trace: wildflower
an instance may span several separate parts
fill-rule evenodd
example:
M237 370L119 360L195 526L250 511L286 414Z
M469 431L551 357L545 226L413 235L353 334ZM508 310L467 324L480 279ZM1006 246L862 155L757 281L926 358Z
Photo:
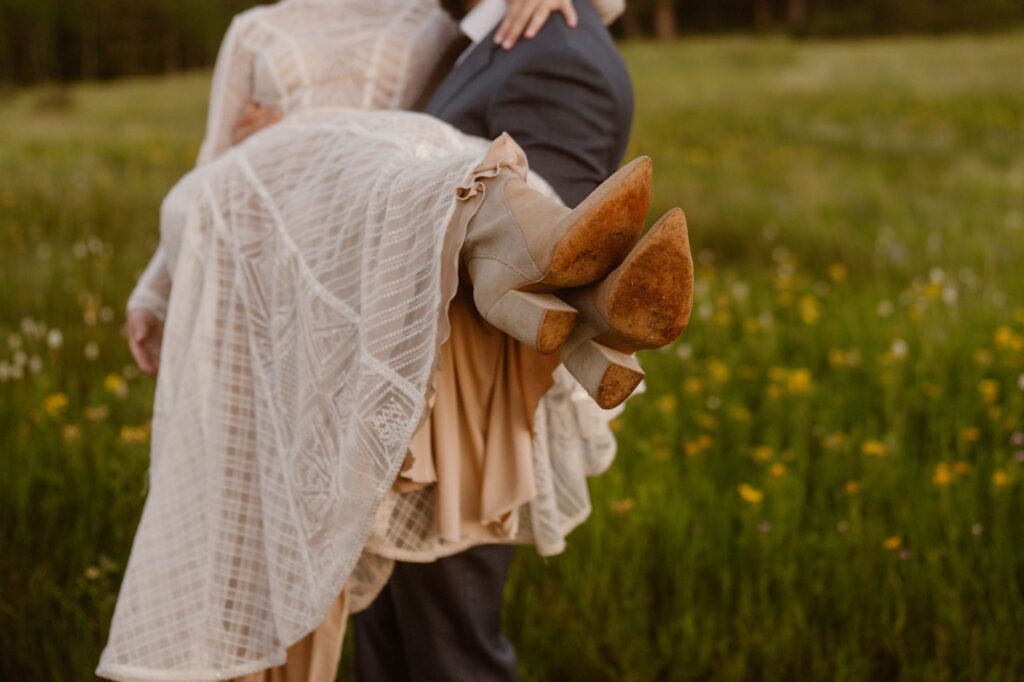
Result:
M961 438L967 442L975 442L979 440L981 435L981 430L977 427L970 427L964 428L961 432Z
M22 342L21 337L16 334L8 334L7 341L8 347L11 351L15 351L21 348Z
M63 344L63 336L59 329L52 329L47 333L46 342L49 348L56 350L60 348Z
M86 358L91 361L97 359L99 353L99 349L98 344L92 341L85 343L84 350L84 354Z
M150 429L148 425L138 426L139 427L122 426L119 433L119 439L120 443L125 445L140 444L144 443L148 441Z
M902 538L898 536L892 536L885 539L883 543L884 548L890 551L894 551L900 549L902 546Z
M751 318L745 319L743 324L744 332L749 335L753 335L760 331L761 327L759 318Z
M635 508L635 500L631 497L627 497L622 499L611 502L611 508L614 513L621 515L625 514L631 511Z
M821 307L819 302L813 295L807 294L802 296L799 302L799 314L801 319L805 325L812 326L816 324L820 320L821 314Z
M97 422L106 419L109 414L109 407L105 405L97 405L95 406L90 406L85 408L84 413L85 418L90 421Z
M115 374L108 374L104 381L104 386L106 390L121 399L127 397L128 391L128 386L126 381L122 376Z
M1006 487L1010 482L1010 478L1008 473L1004 469L1000 468L994 471L992 475L992 482L995 487Z
M33 355L28 361L28 365L29 371L33 374L37 374L42 371L43 366L43 362L41 358L37 355Z
M713 440L709 434L701 434L695 439L686 443L684 446L684 451L687 456L694 456L698 455L705 450L710 448L713 444Z
M790 393L797 395L803 395L809 392L811 388L811 375L809 370L804 368L800 368L789 373L786 384Z
M712 395L708 397L705 404L708 410L714 411L718 410L721 406L721 399L717 396Z
M102 322L107 323L113 321L114 317L114 312L109 306L105 306L100 309L99 313L99 317Z
M998 398L999 390L999 386L998 382L992 379L985 379L980 381L977 388L980 396L985 403L988 404L994 403Z
M702 378L698 377L689 377L684 382L684 391L690 394L697 394L701 393L705 390L706 384Z
M770 472L773 477L778 478L782 477L786 472L786 468L784 464L780 463L774 463L770 468Z
M786 461L792 461L796 459L796 451L791 448L782 452L781 455L782 459Z
M785 383L787 379L788 374L785 368L776 366L769 369L768 376L771 381L778 383Z
M758 523L757 527L759 532L763 534L768 534L771 530L772 526L770 522L765 520Z
M739 406L730 411L732 418L738 422L745 424L749 424L752 419L752 414L746 407Z
M958 475L965 475L971 472L971 465L967 462L962 460L958 460L953 463L953 471Z
M903 549L899 551L897 556L901 561L905 561L909 559L911 555L911 550Z
M892 358L898 360L904 359L908 355L909 349L908 344L903 339L897 338L893 340L893 341L890 347L889 352Z
M982 524L978 523L974 523L971 527L971 531L972 535L976 536L980 536L983 532L983 528Z
M90 581L94 581L100 578L102 574L100 569L95 566L90 566L85 569L83 573L85 578Z
M1024 336L1018 335L1009 326L1001 326L996 329L994 339L994 343L997 348L1017 353L1021 352L1024 348Z
M876 440L866 440L862 446L862 451L864 455L874 457L883 457L887 455L887 447L883 442Z
M823 443L826 449L831 450L837 450L845 444L847 438L843 432L833 432L825 437Z
M847 366L847 357L845 351L838 349L829 349L828 360L831 367L840 368Z
M731 291L734 298L740 301L745 300L749 294L749 286L747 283L740 281L735 281L731 287Z
M0 383L4 383L13 377L13 373L11 365L5 361L0 361Z
M687 360L691 358L693 354L693 350L691 345L687 343L680 343L676 348L676 353L679 358L683 360Z
M837 532L841 534L845 534L849 529L849 523L844 520L837 523L836 528Z
M976 365L983 367L986 367L991 365L993 361L993 355L991 351L987 349L977 349L973 355L973 359Z
M728 380L730 373L728 366L723 362L715 358L710 358L707 363L709 373L713 381L720 384L724 383Z
M697 418L698 423L704 430L713 430L717 428L718 424L718 419L714 415L707 413L700 413Z
M69 401L68 396L64 393L56 393L45 398L43 402L43 410L52 417L62 412L67 406Z
M771 461L774 456L774 451L772 447L766 445L762 445L754 448L753 456L756 461L763 462Z
M841 263L835 263L829 266L828 271L829 278L834 282L839 283L843 282L847 279L848 273L847 267Z
M853 495L859 492L861 487L859 482L855 480L847 480L844 485L844 489L847 494Z
M1016 462L1024 464L1024 450L1021 450L1014 453L1014 459Z
M665 415L669 415L675 412L678 402L676 396L671 394L666 394L657 399L656 404L658 411Z
M79 426L72 424L67 424L62 429L62 439L65 444L68 445L78 441L81 435L81 430Z
M760 504L763 500L764 496L763 492L746 483L743 483L738 486L739 493L743 500L751 504Z
M932 481L935 486L942 487L947 485L953 481L953 474L949 466L945 463L939 463L935 468L932 479Z
M877 314L881 317L885 318L889 317L895 312L895 307L892 301L884 300L878 303L877 310Z
M1018 378L1017 382L1018 388L1022 391L1024 391L1024 374L1021 374Z

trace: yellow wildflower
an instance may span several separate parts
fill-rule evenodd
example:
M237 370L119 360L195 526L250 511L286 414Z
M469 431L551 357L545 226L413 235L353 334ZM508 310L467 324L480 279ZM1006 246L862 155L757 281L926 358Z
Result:
M56 416L66 408L69 402L68 397L65 393L56 393L45 398L43 402L43 410L52 417Z
M890 551L894 551L899 549L903 545L901 537L897 536L892 536L885 539L883 543L884 548Z
M829 278L834 282L839 283L843 282L847 279L848 273L847 267L841 263L835 263L829 266L828 271Z
M862 448L863 454L867 456L878 457L886 456L888 451L886 445L882 442L878 440L868 440L863 443Z
M709 373L713 381L720 384L724 383L728 380L730 373L728 366L723 362L715 358L711 358L707 363Z
M684 390L690 394L701 394L705 389L705 381L699 377L689 377L684 382Z
M744 320L743 327L746 334L751 335L758 333L760 330L760 323L758 319L752 317Z
M675 412L678 404L676 396L671 394L666 394L657 399L656 404L657 409L664 415L669 415Z
M792 394L801 395L808 393L811 387L811 375L809 370L801 368L789 373L787 379L787 388Z
M961 436L965 441L970 442L975 442L979 440L981 435L981 430L977 427L970 427L964 428L961 432Z
M860 489L860 483L855 480L848 480L844 485L844 489L846 493L852 495L857 493Z
M799 305L799 314L801 319L805 325L812 326L816 324L820 320L821 314L821 307L819 301L813 296L809 294L805 294L800 298Z
M743 483L738 486L739 493L743 500L751 504L760 504L763 500L764 496L763 492L746 483Z
M952 482L953 478L952 472L948 464L944 463L940 463L936 465L933 475L932 481L935 486L942 487L947 485Z
M846 352L840 349L829 349L828 360L831 367L840 368L847 366L847 357Z
M150 429L149 424L136 427L122 426L119 433L119 441L123 444L127 445L136 444L142 444L148 441Z
M771 400L777 400L781 397L782 393L781 387L775 384L770 384L766 389L766 393L767 397Z
M105 419L109 416L109 407L105 405L97 405L95 406L90 406L85 408L84 413L85 418L90 421L101 421Z
M102 576L102 572L98 567L94 566L89 566L84 570L83 575L87 580L94 581L98 579Z
M1009 327L1004 325L997 328L994 337L994 342L997 348L1014 352L1019 352L1024 349L1024 336L1018 335Z
M732 409L731 416L738 422L746 424L750 423L752 419L752 414L747 408L740 406Z
M845 433L841 432L835 432L826 436L823 443L826 449L833 450L841 448L846 442L847 438Z
M977 349L973 355L973 359L976 365L984 367L991 365L993 361L993 355L991 351L987 349Z
M992 379L984 379L978 383L978 392L984 402L988 404L994 403L998 399L999 389L999 383Z
M128 393L128 386L126 380L121 376L117 374L108 374L104 381L104 386L106 390L117 397L122 399L126 397Z
M704 412L698 415L697 420L699 425L706 430L715 430L718 425L718 419L712 414Z
M1006 487L1010 482L1010 476L1004 469L1000 468L994 471L992 475L992 482L995 487Z
M958 475L965 475L971 472L971 465L967 462L962 460L958 460L953 463L953 471Z
M753 456L756 461L763 462L771 461L775 455L772 446L762 445L755 448L753 452Z
M768 376L771 381L778 383L785 383L789 374L785 368L776 366L769 369Z
M623 515L631 511L635 508L635 501L631 496L620 500L614 501L611 504L611 508L614 513L621 515Z
M784 464L778 463L774 463L770 468L770 472L773 477L778 478L782 477L786 472L786 468Z

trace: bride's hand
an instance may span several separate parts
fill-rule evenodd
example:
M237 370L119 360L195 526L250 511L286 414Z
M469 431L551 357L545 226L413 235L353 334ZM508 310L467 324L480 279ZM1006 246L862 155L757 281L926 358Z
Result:
M265 106L255 102L249 102L242 113L232 132L232 144L238 144L251 135L281 120L283 114L278 108L271 106Z
M508 0L508 10L504 19L495 35L495 43L499 44L505 49L511 49L522 35L528 38L533 38L545 24L553 12L561 12L564 16L569 27L575 27L579 21L571 0Z
M155 375L159 368L163 329L163 324L157 317L148 311L141 309L128 311L126 329L130 350L141 371L149 375Z

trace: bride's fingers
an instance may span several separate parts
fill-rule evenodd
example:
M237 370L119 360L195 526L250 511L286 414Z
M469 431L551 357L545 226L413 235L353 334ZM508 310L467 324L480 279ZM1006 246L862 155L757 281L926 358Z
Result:
M495 42L500 44L506 50L511 49L519 39L531 18L542 4L541 0L519 0L515 2L510 2L508 11L503 21L495 35Z
M524 34L527 39L531 39L537 35L537 34L547 21L552 11L545 7L540 7L533 16Z
M129 336L129 347L133 357L140 370L147 375L151 375L155 374L157 367L156 363L145 346L141 343L133 338Z

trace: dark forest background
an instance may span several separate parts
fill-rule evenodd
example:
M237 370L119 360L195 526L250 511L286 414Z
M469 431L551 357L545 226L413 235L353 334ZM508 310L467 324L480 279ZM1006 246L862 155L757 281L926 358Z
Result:
M214 60L219 42L233 14L257 3L249 0L0 0L0 84L28 84L37 82L108 78L149 73L160 73L207 66ZM777 32L800 36L854 36L899 33L928 33L995 30L1024 22L1024 0L628 0L628 12L614 29L621 36L669 39L679 34L718 32Z

